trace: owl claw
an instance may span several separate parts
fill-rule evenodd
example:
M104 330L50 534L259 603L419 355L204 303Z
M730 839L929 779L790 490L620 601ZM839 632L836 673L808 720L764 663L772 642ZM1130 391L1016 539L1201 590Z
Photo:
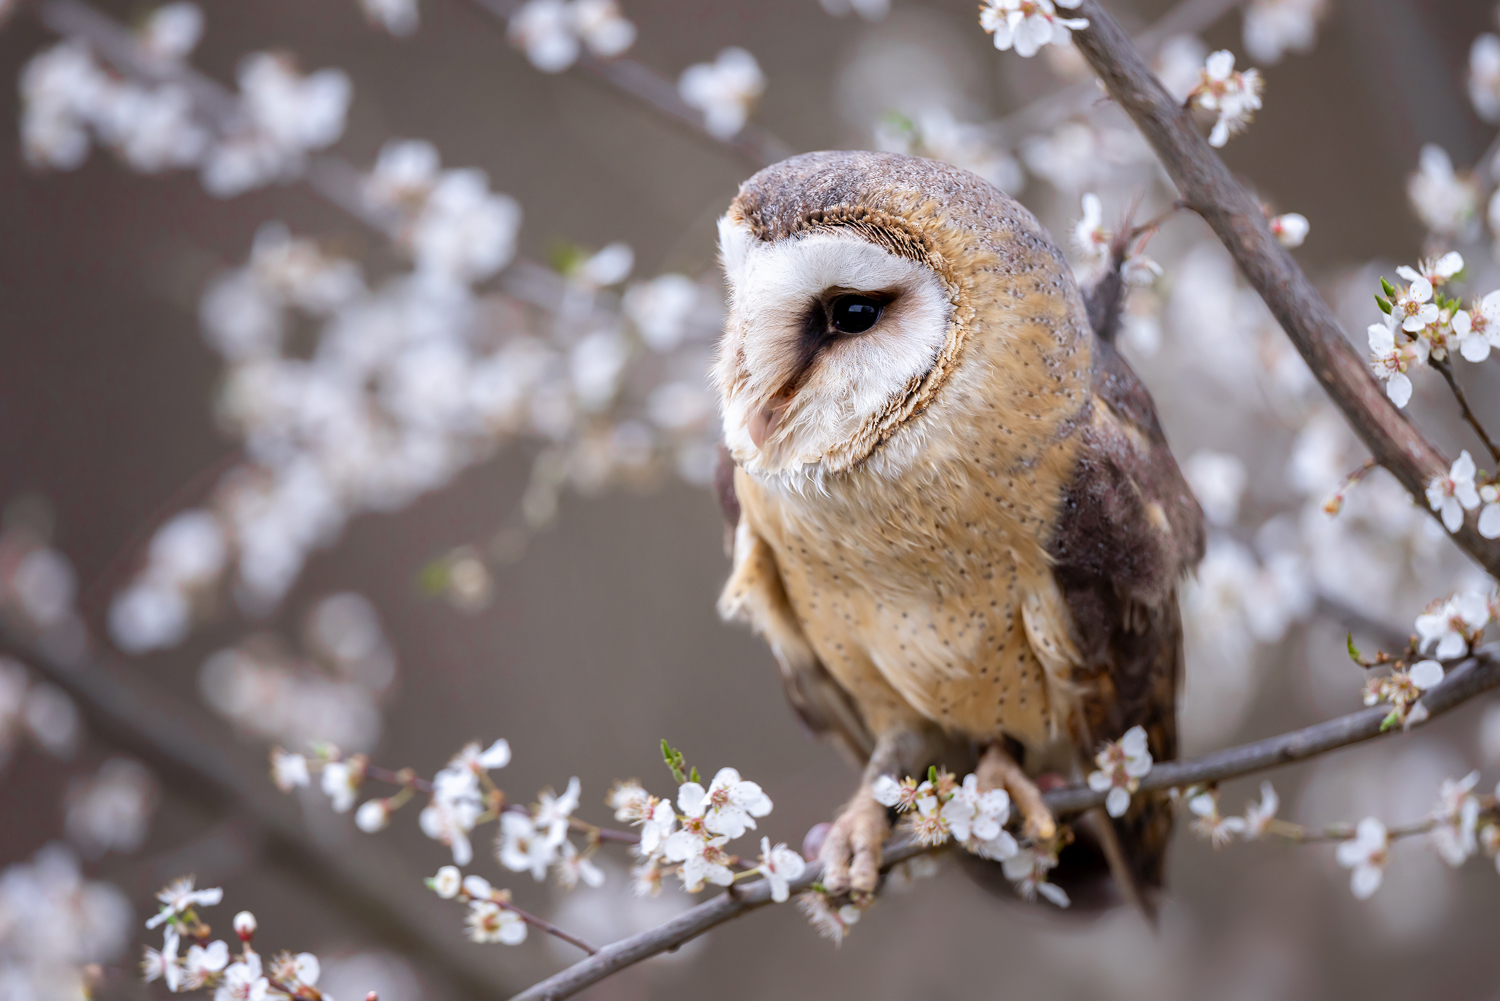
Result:
M979 763L976 772L981 789L1005 789L1023 817L1023 836L1034 843L1048 843L1057 835L1058 829L1055 819L1044 801L1037 783L1027 776L1016 762L1003 748L996 744L987 748Z
M879 880L883 844L890 830L885 807L875 800L868 786L862 786L831 826L818 855L824 867L822 882L827 892L832 895L873 893Z

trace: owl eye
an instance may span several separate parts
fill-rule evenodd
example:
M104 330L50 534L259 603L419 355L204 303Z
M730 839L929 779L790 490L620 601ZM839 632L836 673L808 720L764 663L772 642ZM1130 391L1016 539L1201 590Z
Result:
M855 295L843 295L834 300L830 307L831 323L835 329L845 334L858 334L869 330L879 319L882 309L881 301L867 296Z

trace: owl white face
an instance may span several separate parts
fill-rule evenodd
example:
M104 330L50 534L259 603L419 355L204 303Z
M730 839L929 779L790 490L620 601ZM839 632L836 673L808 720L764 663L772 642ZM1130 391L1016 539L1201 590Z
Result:
M745 224L726 217L719 223L720 251L729 289L729 312L715 370L727 445L737 461L751 473L795 473L817 465L833 450L850 442L865 423L883 415L932 367L945 342L952 311L949 297L937 275L928 266L897 256L851 232L818 231L770 243L757 239Z

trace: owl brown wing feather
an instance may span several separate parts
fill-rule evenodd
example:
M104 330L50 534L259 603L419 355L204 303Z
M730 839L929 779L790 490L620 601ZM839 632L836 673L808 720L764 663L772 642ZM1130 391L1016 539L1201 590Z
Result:
M1114 739L1136 724L1145 727L1154 759L1167 760L1177 756L1176 704L1183 672L1182 626L1177 600L1178 585L1203 555L1204 537L1201 511L1169 450L1148 393L1112 344L1096 339L1093 384L1095 402L1091 421L1082 431L1082 449L1048 549L1055 561L1053 573L1071 615L1073 637L1082 665L1076 673L1084 691L1081 708L1085 729L1095 740ZM1159 886L1172 819L1170 802L1163 796L1143 797L1116 826L1144 884Z

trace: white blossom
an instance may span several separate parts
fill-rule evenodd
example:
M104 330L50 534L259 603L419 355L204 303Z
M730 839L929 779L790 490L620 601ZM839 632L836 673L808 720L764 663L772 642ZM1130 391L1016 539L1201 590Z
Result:
M1192 831L1210 840L1215 850L1230 842L1235 835L1243 835L1247 829L1247 820L1237 816L1222 816L1219 811L1217 791L1207 790L1189 799L1188 806L1195 819L1192 824Z
M180 62L190 54L201 39L204 26L204 18L201 8L190 2L173 2L165 4L153 11L138 31L140 45L150 58L162 62Z
M986 0L980 11L980 23L983 30L993 35L995 47L1002 51L1013 49L1021 57L1031 57L1047 44L1065 46L1071 42L1071 31L1087 28L1090 22L1082 18L1064 18L1058 15L1057 8L1075 8L1079 0Z
M1010 817L1010 801L1008 793L1004 789L979 790L977 775L969 774L954 791L952 796L943 807L943 814L953 837L973 853L994 860L1002 860L1011 856L1018 850L1017 841L1004 828Z
M1039 895L1060 908L1067 908L1071 902L1065 890L1047 880L1047 874L1056 864L1056 858L1029 847L1022 848L1014 855L1002 861L1002 866L1005 877L1013 882L1017 891L1024 899L1033 900Z
M564 841L560 844L559 855L556 865L556 874L559 885L571 890L581 882L590 887L596 888L604 884L605 874L587 855L579 853L570 842Z
M1301 247L1310 230L1310 223L1304 215L1297 213L1286 213L1272 218L1269 223L1271 231L1281 245L1290 248Z
M578 777L572 777L565 791L560 797L549 789L539 794L539 802L533 814L533 821L537 830L546 832L546 836L550 841L559 842L565 837L573 810L577 809L580 793L580 783Z
M1248 480L1248 473L1243 461L1232 454L1201 450L1189 457L1181 469L1210 523L1222 526L1232 525L1236 519L1241 498Z
M1458 867L1478 851L1476 828L1481 806L1479 798L1472 792L1481 777L1477 769L1461 780L1445 779L1441 786L1438 806L1431 815L1436 824L1429 835L1435 852L1450 866Z
M1451 660L1466 654L1470 641L1489 621L1491 613L1483 595L1473 592L1453 596L1419 617L1415 620L1415 629L1419 639L1419 650L1430 653L1440 660Z
M678 819L669 801L658 800L647 817L640 821L642 829L641 833L640 850L646 855L654 854L672 833Z
M772 900L776 902L785 902L789 896L789 883L800 878L805 870L806 863L800 854L790 849L784 843L771 847L768 837L761 837L761 862L757 869L770 883L772 890Z
M320 784L323 792L330 797L332 807L336 813L347 813L353 806L357 792L363 780L363 770L343 761L330 761L323 765Z
M562 0L528 0L510 16L508 31L511 42L524 50L528 58L536 68L544 72L555 73L566 69L576 61L580 53L580 43L574 31L568 4Z
M742 130L756 101L764 91L766 82L758 63L748 51L738 47L722 49L713 63L695 64L684 71L678 81L678 92L684 102L704 114L704 126L709 133L720 139L731 139Z
M194 944L189 947L183 962L183 971L185 983L191 987L199 986L212 974L217 973L225 968L229 959L228 945L220 939L205 946Z
M624 17L617 2L613 0L572 0L571 14L574 27L589 50L596 56L607 59L621 55L632 46L637 36L637 30L634 24Z
M1108 260L1112 235L1103 225L1101 202L1097 195L1090 192L1082 195L1083 215L1075 225L1073 235L1073 244L1082 256L1085 264L1096 268Z
M419 26L419 12L416 0L360 0L360 4L367 18L370 22L396 37L405 37L414 33Z
M1259 802L1247 805L1244 816L1244 825L1243 837L1247 840L1254 840L1266 834L1271 823L1275 818L1280 805L1279 798L1270 781L1266 780L1261 783L1261 798Z
M696 283L681 274L662 274L648 282L631 285L626 291L622 301L622 308L648 347L657 352L669 352L681 344L687 332L687 320L700 301L701 293Z
M1316 40L1317 23L1326 11L1326 0L1254 0L1245 7L1243 34L1245 48L1252 58L1263 63L1275 64L1287 50L1304 54L1311 51Z
M1469 95L1477 114L1486 122L1500 122L1500 37L1486 33L1476 37L1470 48L1467 81Z
M498 847L498 860L508 869L518 872L530 872L537 881L543 880L548 869L556 859L561 837L555 839L546 832L538 829L529 815L508 810L500 816L501 830Z
M723 835L707 839L686 830L680 830L667 839L665 846L665 855L668 860L679 863L679 875L684 889L694 893L701 890L705 881L724 886L730 885L734 880L733 872L728 868L728 856L721 847L730 839Z
M1397 407L1405 407L1410 400L1413 387L1407 369L1426 363L1428 355L1427 341L1420 339L1410 342L1403 337L1398 345L1396 332L1389 323L1376 323L1368 326L1368 342L1371 352L1371 367L1375 377L1385 382L1387 395Z
M1234 56L1229 50L1219 50L1207 56L1200 81L1192 97L1197 106L1217 113L1218 117L1209 137L1210 146L1223 147L1231 136L1243 130L1262 106L1260 95L1264 82L1256 69L1234 72Z
M441 866L435 875L428 880L428 884L438 896L444 899L451 899L457 896L462 884L462 876L460 871L457 867L450 865Z
M162 905L160 912L146 922L146 928L155 928L180 914L197 906L210 906L218 904L222 900L223 892L221 888L194 889L194 877L188 876L174 880L155 895Z
M731 839L741 837L746 830L756 828L754 818L767 816L772 811L772 802L756 783L742 780L735 769L726 767L719 770L706 792L698 782L683 783L679 790L678 807L689 818L702 818L704 826L710 832L725 835Z
M1422 146L1419 158L1419 168L1408 180L1408 196L1419 218L1433 232L1451 235L1459 234L1467 228L1477 209L1478 189L1473 177L1457 175L1447 151L1433 143Z
M1090 788L1097 792L1108 791L1105 805L1110 817L1120 817L1128 810L1131 795L1139 786L1139 780L1149 772L1153 763L1144 727L1134 725L1117 741L1107 743L1096 755L1098 770L1089 774L1087 781Z
M850 903L835 908L825 893L812 891L797 895L797 904L819 935L832 940L836 946L841 944L850 927L862 917L860 908Z
M247 950L242 958L227 967L215 994L215 1001L265 1001L269 990L269 981L262 973L262 963L258 954Z
M527 938L527 925L518 915L494 902L486 900L471 901L466 921L468 938L475 943L492 943L497 942L508 945L518 945Z
M1464 511L1477 508L1481 501L1474 479L1477 469L1474 461L1467 450L1463 450L1446 476L1436 476L1429 482L1426 492L1430 508L1440 514L1445 527L1451 532L1457 532L1464 522Z
M1336 859L1342 867L1351 869L1351 890L1356 898L1363 900L1372 896L1379 887L1383 878L1383 871L1388 859L1388 843L1386 827L1375 817L1366 817L1356 826L1356 836L1339 844L1336 850Z
M1478 530L1482 537L1489 539L1500 538L1500 485L1494 484L1488 484L1478 489L1483 506L1478 522Z
M1488 294L1473 304L1472 310L1456 312L1452 322L1453 329L1459 343L1459 352L1466 360L1476 363L1483 362L1488 358L1491 348L1500 348L1500 290Z
M372 799L363 803L355 813L354 821L357 828L365 833L374 833L386 827L389 823L390 811L389 802L385 799Z

